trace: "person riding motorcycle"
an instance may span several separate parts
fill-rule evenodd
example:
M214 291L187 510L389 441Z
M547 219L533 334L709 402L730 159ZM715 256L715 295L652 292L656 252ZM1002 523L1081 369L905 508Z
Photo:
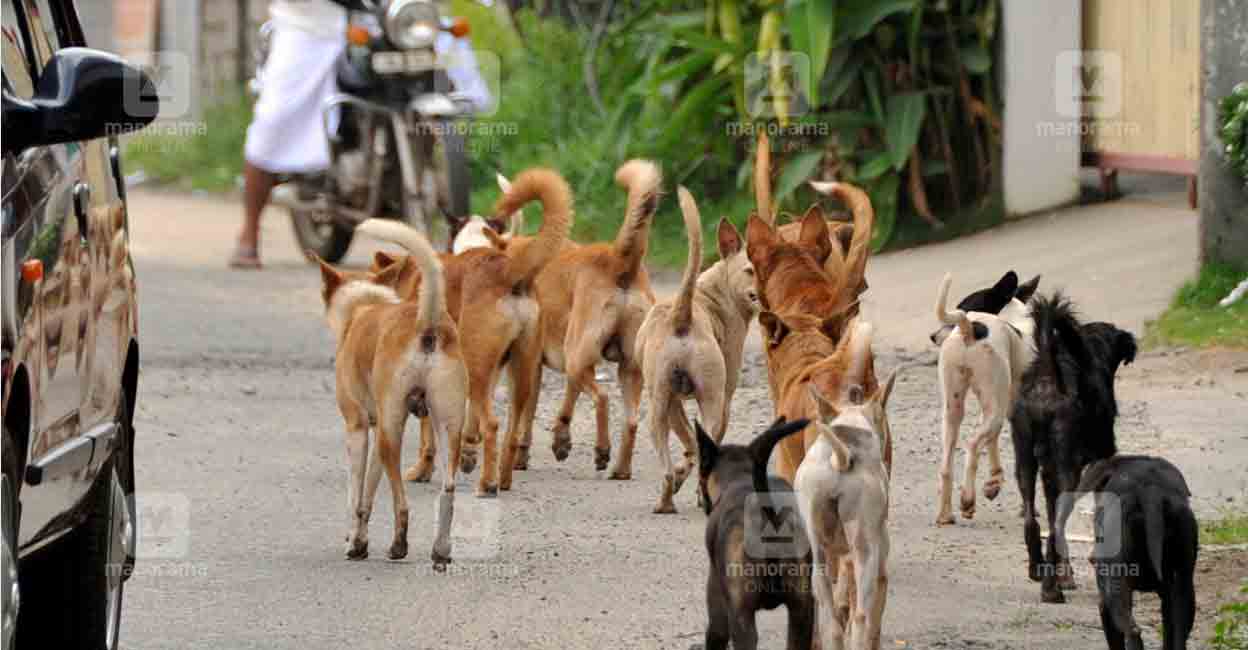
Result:
M362 9L358 2L347 0L274 0L270 5L271 40L260 80L260 92L247 133L244 151L244 218L230 267L260 269L260 217L282 175L298 174L311 175L325 171L330 163L329 146L322 121L322 108L326 100L338 93L334 65L344 53L348 11ZM469 100L475 112L488 112L494 102L479 72L470 42L443 30L434 42L435 52L456 62L445 70L457 94ZM335 110L328 128L334 130Z

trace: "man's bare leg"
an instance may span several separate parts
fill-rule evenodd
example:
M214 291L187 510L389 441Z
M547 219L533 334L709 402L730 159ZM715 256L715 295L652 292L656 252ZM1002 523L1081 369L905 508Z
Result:
M233 266L243 266L238 262L244 262L246 257L251 257L254 261L254 266L259 266L259 229L261 213L268 202L271 191L277 180L275 175L248 162L244 162L244 219L238 239L238 249L232 262Z

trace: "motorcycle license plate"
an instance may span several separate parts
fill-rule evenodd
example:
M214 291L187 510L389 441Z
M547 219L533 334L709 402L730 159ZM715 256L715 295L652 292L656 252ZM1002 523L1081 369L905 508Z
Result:
M391 51L389 52L376 52L372 54L371 64L374 71L378 74L384 75L399 74L414 74L434 69L436 61L434 53L427 51L417 51L399 52Z

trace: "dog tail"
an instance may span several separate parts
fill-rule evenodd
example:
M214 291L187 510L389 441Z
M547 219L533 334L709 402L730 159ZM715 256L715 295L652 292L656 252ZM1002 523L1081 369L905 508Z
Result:
M1146 535L1147 554L1157 577L1165 583L1166 575L1163 571L1164 559L1164 544L1167 532L1164 497L1159 491L1145 488L1148 493L1143 500L1144 520Z
M1048 363L1059 393L1067 393L1067 382L1059 361L1059 352L1064 348L1074 359L1079 370L1074 374L1078 388L1084 389L1089 367L1089 355L1079 330L1080 325L1072 304L1059 290L1049 298L1037 295L1032 300L1032 314L1036 324L1035 337L1037 359L1043 359Z
M418 322L427 328L435 328L438 324L445 307L445 282L441 263L433 249L424 235L407 225L397 221L381 219L368 219L357 226L357 230L372 237L400 245L411 254L421 271L421 284L418 308Z
M520 207L511 213L508 224L508 229L506 234L511 237L517 236L523 227L524 222L523 207ZM511 191L511 182L502 174L496 171L496 181L502 193L506 194Z
M951 273L946 273L941 282L938 292L938 296L935 308L936 318L942 325L953 325L957 326L965 344L969 345L974 342L974 336L972 324L963 311L955 309L947 312L947 299L952 280Z
M639 271L647 249L649 232L658 204L661 179L661 172L657 164L648 160L634 159L626 162L617 170L615 177L617 184L627 189L627 209L625 219L618 232L613 247L615 255L625 263L618 281L620 287L629 287Z
M688 333L692 322L692 303L701 266L702 249L701 236L701 219L695 200L686 188L682 186L678 188L679 202L687 233L688 245L688 256L679 291L675 300L672 315L672 325L677 336L683 336Z
M771 210L770 155L770 143L765 130L760 130L756 148L756 156L754 168L754 185L756 204L756 211L759 217L769 225L774 227L774 216Z
M810 181L811 186L819 193L834 196L849 206L853 215L853 233L845 257L844 270L838 281L838 294L853 290L856 297L866 287L865 270L871 251L870 247L875 217L874 209L867 193L857 186L841 182L828 182Z
M514 214L530 201L539 200L543 207L542 225L536 236L527 242L512 256L508 270L508 280L513 286L530 284L535 276L556 256L568 237L572 218L572 193L566 181L556 171L546 168L532 168L521 173L495 205L494 214L501 218Z
M767 467L774 447L783 439L804 429L810 422L806 419L799 419L788 423L782 415L765 431L748 444L748 450L753 461L753 484L756 492L769 492Z

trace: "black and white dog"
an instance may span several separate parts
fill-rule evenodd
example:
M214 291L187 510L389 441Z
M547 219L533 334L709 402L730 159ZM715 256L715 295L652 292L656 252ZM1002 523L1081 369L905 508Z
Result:
M1023 374L1021 388L1010 417L1016 460L1016 478L1023 498L1025 539L1029 556L1030 579L1042 582L1042 601L1053 603L1065 602L1059 586L1074 586L1068 558L1058 556L1058 549L1065 549L1064 522L1056 517L1060 500L1074 496L1083 469L1091 463L1113 456L1116 452L1114 425L1117 409L1114 391L1115 372L1121 364L1133 362L1136 352L1135 336L1106 322L1080 324L1070 302L1059 291L1050 298L1035 295L1030 306L1035 324L1035 360ZM1050 533L1046 556L1041 555L1041 530L1035 514L1035 489L1037 472L1041 478L1046 499Z
M1195 598L1193 576L1198 549L1198 525L1189 504L1190 491L1180 471L1166 460L1152 457L1123 455L1096 462L1086 469L1078 489L1080 493L1093 492L1096 500L1095 531L1098 542L1092 558L1096 571L1102 626L1110 650L1143 650L1140 632L1132 614L1132 594L1137 591L1154 592L1160 596L1163 620L1163 649L1183 650L1192 629L1195 611ZM1074 501L1065 499L1059 517L1064 521Z
M952 278L946 273L940 286L935 309L940 328L930 336L940 348L938 367L942 401L942 455L939 473L939 509L936 525L949 525L955 522L952 512L953 457L965 411L967 392L975 393L983 415L978 429L965 443L965 470L960 499L962 518L971 519L975 512L975 484L979 451L987 446L990 465L990 476L984 487L984 496L990 500L998 496L1004 477L999 450L1000 432L1016 396L1021 378L1034 356L1032 341L1033 323L1027 304L1038 286L1039 275L1020 286L1015 272L1010 270L994 286L968 294L952 312L945 309Z
M767 475L767 467L772 450L780 440L805 428L808 420L798 420L788 423L782 417L747 446L726 444L720 447L695 421L699 452L701 502L708 517L704 538L711 565L707 585L708 624L705 641L705 650L722 650L731 642L735 650L754 650L757 645L755 614L759 609L771 610L784 604L788 614L788 649L807 650L811 647L815 621L815 605L811 587L811 556L807 548L800 556L758 557L767 553L751 553L751 543L766 539L774 524L761 512L758 496L769 492L792 493L792 487L783 478ZM804 542L806 535L794 501L787 520L794 528L788 531L797 542Z

